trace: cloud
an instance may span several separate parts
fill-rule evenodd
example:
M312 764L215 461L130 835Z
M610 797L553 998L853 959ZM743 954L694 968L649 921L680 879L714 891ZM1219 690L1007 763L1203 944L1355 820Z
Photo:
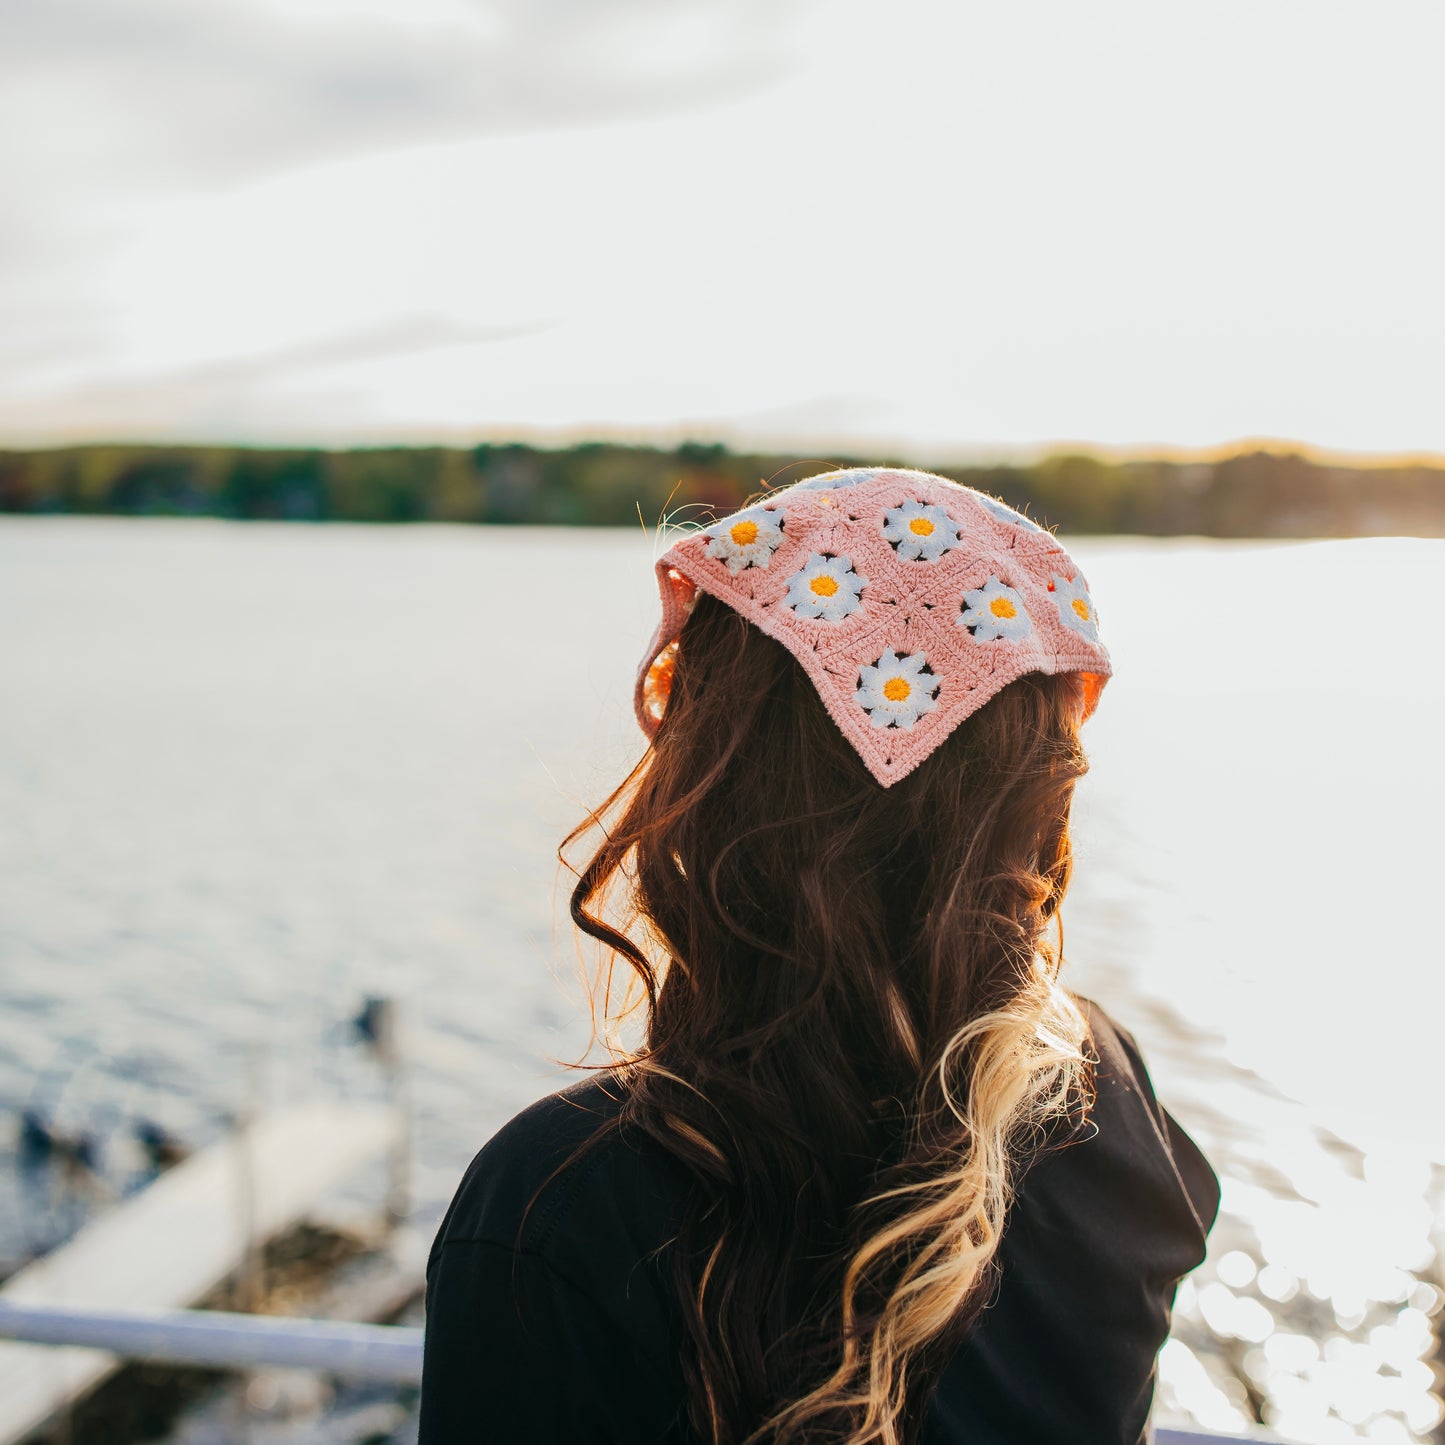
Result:
M91 394L105 416L122 416L120 393L133 387L119 367L136 340L124 290L123 259L168 219L168 208L306 167L440 143L691 112L744 98L779 83L791 70L796 20L813 0L356 0L8 0L0 6L0 376L11 398ZM390 330L317 345L351 348L350 359L380 345L416 350L417 334L404 319ZM164 395L207 401L227 380L213 365L190 381L154 377ZM291 375L325 357L272 358ZM243 358L231 379L249 390Z
M98 372L37 396L0 395L0 435L25 444L44 444L77 435L106 438L176 435L232 441L255 430L281 435L292 428L316 427L319 416L353 413L361 395L336 369L367 362L397 360L443 349L502 343L535 335L551 328L547 321L505 326L471 325L432 315L415 315L293 346L167 370L117 375ZM0 366L0 381L19 378L31 358L19 357L12 366Z
M299 18L299 6L269 10L258 0L11 0L0 9L0 83L12 162L37 186L89 179L99 185L221 184L298 164L402 145L685 111L746 96L779 81L788 71L788 41L800 0L505 0L489 6L460 5L420 24L399 0L394 15L352 9L332 18Z
M193 374L199 371L232 378L260 376L268 374L404 356L443 348L503 342L535 335L549 329L549 323L539 321L509 325L486 326L462 323L443 316L419 315L271 352L259 357L229 359L208 368L190 368Z

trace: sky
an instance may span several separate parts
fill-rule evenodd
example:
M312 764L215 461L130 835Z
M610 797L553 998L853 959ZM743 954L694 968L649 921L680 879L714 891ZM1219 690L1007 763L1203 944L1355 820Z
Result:
M110 439L340 444L602 436L705 440L942 459L1076 445L1153 452L1271 438L1349 454L1445 453L1444 8L1435 0L1215 0L1210 4L804 0L8 0L0 9L0 445Z

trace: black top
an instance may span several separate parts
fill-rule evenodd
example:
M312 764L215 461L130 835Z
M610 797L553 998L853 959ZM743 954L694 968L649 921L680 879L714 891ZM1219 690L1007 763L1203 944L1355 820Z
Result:
M679 1330L666 1270L655 1254L671 1237L684 1182L679 1166L652 1140L617 1131L547 1182L616 1107L616 1080L605 1074L539 1101L507 1124L474 1158L441 1225L428 1264L420 1445L551 1442L573 1445L691 1445L678 1362ZM1134 1040L1095 1005L1085 1003L1099 1060L1092 1123L1074 1143L1042 1155L1024 1177L1006 1223L995 1295L944 1370L924 1426L924 1445L1136 1445L1144 1436L1153 1390L1155 1356L1166 1338L1177 1280L1201 1261L1220 1196L1209 1162L1158 1102Z

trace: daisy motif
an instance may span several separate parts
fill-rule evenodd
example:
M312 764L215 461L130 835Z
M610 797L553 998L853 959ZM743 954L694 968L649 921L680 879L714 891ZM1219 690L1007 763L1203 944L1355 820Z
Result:
M1054 574L1049 588L1059 609L1061 619L1066 625L1092 641L1097 641L1099 634L1096 613L1092 599L1086 589L1082 575L1072 581Z
M784 600L797 616L838 622L861 608L860 593L869 580L856 573L849 556L831 556L815 553L810 556L806 565L789 579L789 590Z
M784 541L781 515L763 507L752 507L704 530L710 539L707 550L709 556L725 561L730 572L736 574L750 566L769 567L773 554Z
M883 536L893 545L899 556L907 560L935 561L945 552L960 545L960 526L943 507L908 500L901 507L885 510Z
M878 474L877 469L860 469L841 470L824 474L799 484L799 490L837 490L859 485L870 480Z
M936 709L938 705L935 696L941 679L933 673L924 671L927 665L925 654L920 653L898 657L892 648L887 648L874 665L862 667L854 700L867 712L874 728L898 727L910 731L921 716Z
M1019 512L1000 501L984 493L977 493L976 497L981 506L996 520L1037 533L1044 533L1044 529Z
M1018 591L1002 583L997 576L990 576L982 588L965 592L963 599L963 609L956 620L957 625L965 628L979 641L1020 640L1029 634L1032 625L1022 597Z

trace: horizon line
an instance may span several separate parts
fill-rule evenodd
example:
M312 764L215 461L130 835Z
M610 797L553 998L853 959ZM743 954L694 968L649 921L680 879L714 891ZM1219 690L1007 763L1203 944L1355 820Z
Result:
M521 445L544 451L566 451L590 444L630 446L661 452L676 451L685 446L721 446L734 456L821 453L815 460L856 460L880 455L947 466L1030 466L1062 456L1087 456L1112 465L1146 462L1209 465L1252 453L1299 457L1314 464L1368 470L1414 466L1445 467L1445 451L1355 451L1270 435L1248 435L1212 445L1188 446L1164 442L1110 443L1059 437L1032 443L942 443L936 448L891 440L801 439L755 437L721 434L716 429L599 427L576 427L382 432L359 438L239 440L223 437L96 434L42 440L0 439L0 451L33 453L92 447L209 448L257 451L301 451L342 452L390 449L434 449L469 450L481 445Z

